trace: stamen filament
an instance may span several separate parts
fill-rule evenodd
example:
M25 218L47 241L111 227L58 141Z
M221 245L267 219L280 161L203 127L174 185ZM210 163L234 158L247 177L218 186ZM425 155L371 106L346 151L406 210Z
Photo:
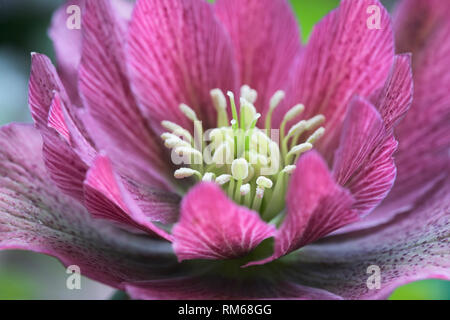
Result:
M170 131L172 131L172 134L179 136L181 136L191 144L193 139L191 133L190 135L189 131L183 128L175 123L168 121L162 121L161 124L164 128Z
M218 89L214 89L210 92L211 98L212 96L213 103L217 111L217 124L219 128L228 126L229 120L228 115L226 110L227 106L227 102L222 90Z
M269 134L271 127L271 120L273 112L279 105L281 102L285 97L285 92L281 90L275 92L270 101L269 110L266 116L265 125L266 133Z
M259 212L261 207L263 196L264 198L264 188L258 186L256 189L256 191L252 206L252 209L255 211Z
M296 146L291 149L287 155L285 159L286 159L286 165L292 164L291 163L292 157L296 156L297 157L301 154L312 149L313 145L309 143L303 143L301 144Z
M304 111L304 105L300 104L298 104L290 109L285 115L282 121L280 128L280 141L284 142L286 131L285 133L285 128L288 122L292 120L299 115ZM288 147L283 144L282 145L282 154L283 158L285 158L287 153L287 148Z

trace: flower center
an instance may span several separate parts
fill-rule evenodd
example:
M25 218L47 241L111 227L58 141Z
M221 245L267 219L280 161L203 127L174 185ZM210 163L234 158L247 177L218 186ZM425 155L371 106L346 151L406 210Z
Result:
M234 94L228 91L233 120L229 121L227 110L227 99L220 89L211 90L211 96L217 112L217 127L204 132L202 124L194 110L184 104L180 104L180 111L194 123L194 135L184 128L173 122L163 121L162 126L169 131L162 134L165 146L172 150L172 161L182 167L173 174L177 179L194 178L198 181L207 181L214 182L221 186L231 199L240 204L259 212L264 220L269 221L275 218L285 207L285 198L289 177L295 169L295 163L302 154L313 148L313 144L324 134L325 130L321 125L325 119L321 114L307 120L301 120L286 130L287 124L299 116L304 110L302 103L293 107L285 114L279 129L271 129L271 119L273 113L285 96L284 91L277 91L270 100L270 107L265 122L265 129L257 128L258 121L261 116L254 107L258 92L245 85L241 90L239 115L237 109Z

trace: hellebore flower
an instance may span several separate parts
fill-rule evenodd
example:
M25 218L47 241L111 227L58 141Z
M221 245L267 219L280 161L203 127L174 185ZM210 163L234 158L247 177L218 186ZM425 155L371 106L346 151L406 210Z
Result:
M27 249L55 256L66 265L78 265L84 275L127 292L132 298L159 299L291 298L298 299L370 299L387 297L394 288L410 281L428 278L448 279L450 273L449 230L450 182L449 178L450 106L450 4L446 1L408 0L401 2L393 19L377 0L345 0L316 26L306 47L301 45L297 24L286 0L219 0L213 5L201 0L139 0L133 5L116 0L69 1L54 16L50 34L54 42L58 63L57 71L45 55L33 54L28 100L35 125L10 124L0 130L0 248L5 249ZM67 5L79 5L83 12L81 30L66 29ZM372 266L380 270L380 287L367 285Z

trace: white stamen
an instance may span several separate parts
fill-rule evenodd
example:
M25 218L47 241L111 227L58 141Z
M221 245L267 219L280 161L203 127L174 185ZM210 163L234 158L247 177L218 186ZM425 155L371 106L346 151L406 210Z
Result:
M281 90L280 90L276 92L275 93L270 100L270 109L273 110L278 106L285 97L285 92Z
M239 158L241 159L236 159L232 162L231 169L232 175L234 179L239 180L243 180L247 178L249 171L249 167L247 161L243 158Z
M211 182L214 181L214 173L210 172L206 172L203 177L202 180L203 181L207 182Z
M285 167L282 171L287 174L291 174L295 171L296 167L296 165L289 165Z
M253 104L243 97L242 96L240 100L241 126L242 124L244 130L250 128L250 127L255 120L255 117L257 122L258 117L257 119L256 117L257 113L256 109Z
M293 155L298 155L303 153L313 148L313 145L310 143L303 143L293 147L288 153L287 157L289 157Z
M177 137L173 138L172 138L165 140L165 143L164 143L167 148L185 147L191 147L191 145L185 141L184 141Z
M161 137L164 141L170 139L177 138L177 136L171 133L166 133L168 132L164 133L161 136Z
M216 182L220 185L223 185L227 183L231 180L232 176L228 174L224 174L220 175L220 176L216 178Z
M194 175L196 175L200 176L200 174L198 171L188 168L181 168L177 170L176 170L174 174L175 178L180 179L188 178Z
M232 156L231 148L229 143L226 142L221 144L216 149L213 155L212 160L216 165L230 164L233 161Z
M259 119L259 117L260 119L262 115L260 113L256 113L253 118L253 121L258 121Z
M307 143L313 144L314 143L323 136L325 132L325 128L323 127L321 127L315 131L307 140Z
M247 183L247 184L242 185L240 188L240 192L242 196L244 196L248 194L249 192L250 194L251 189L250 184Z
M249 161L251 164L263 166L267 166L269 162L269 159L264 155L259 153L254 150L250 150L249 153Z
M269 179L263 176L261 176L257 178L256 183L259 187L265 188L269 189L272 188L273 184L273 182Z
M264 191L265 189L261 187L258 186L256 189L256 196L261 199L264 197Z
M180 104L179 109L180 107L181 112L189 119L192 121L197 121L198 119L196 114L194 110L187 105L185 104Z
M293 107L285 114L283 122L284 121L289 121L293 119L303 112L305 108L303 104L298 104Z
M288 133L287 137L291 137L294 136L303 131L306 130L307 126L307 122L304 120L301 121L297 123L293 126L291 128Z
M243 97L240 98L241 113L244 108L246 113L245 115L246 119L253 119L256 113L257 113L256 109L253 104Z
M202 153L195 149L191 147L186 147L183 146L175 148L175 152L180 155L186 155L188 156L193 155L199 157L201 160L202 156Z
M217 110L223 110L227 108L227 102L224 94L221 89L214 89L210 91L211 98L212 96L213 103Z
M190 133L185 129L175 123L174 123L170 121L162 121L161 124L163 127L170 131L172 131L172 133L178 136L183 136L185 139L191 143L192 141L192 137Z
M254 104L257 98L257 91L253 89L252 89L247 85L243 85L241 88L240 95L251 103Z
M307 121L306 125L306 129L309 130L311 130L316 127L320 125L325 121L325 117L322 115L317 115Z

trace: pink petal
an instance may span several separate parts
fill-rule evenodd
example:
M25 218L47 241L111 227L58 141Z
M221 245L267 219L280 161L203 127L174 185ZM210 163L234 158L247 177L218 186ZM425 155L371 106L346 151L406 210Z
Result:
M32 54L32 67L29 86L29 104L36 127L40 130L44 140L44 159L51 177L64 192L80 200L82 199L82 182L89 162L95 152L87 139L79 130L83 127L74 109L66 110L65 104L70 105L67 96L54 67L46 56L38 54Z
M430 189L444 174L448 173L450 160L448 151L450 147L450 95L448 89L450 85L450 45L448 38L450 31L450 3L446 1L437 1L409 0L401 3L396 12L396 23L397 47L399 52L412 52L414 81L414 98L412 107L405 118L396 130L396 135L399 141L399 148L396 158L398 173L396 183L389 199L389 206L397 211L410 208L414 205L415 200Z
M157 300L249 300L257 299L322 300L335 300L341 298L324 290L308 287L284 281L274 282L262 276L250 278L244 281L211 275L196 276L173 279L149 281L138 283L130 283L126 284L126 292L134 299Z
M125 31L108 1L100 0L98 1L87 1L83 22L83 49L79 75L80 79L80 89L83 100L92 118L89 129L98 147L107 151L114 163L136 179L140 178L162 188L169 188L164 175L169 175L168 170L169 159L164 159L160 139L153 134L140 113L130 89L128 79L126 75L124 51Z
M264 114L268 110L270 97L278 90L287 88L287 82L291 76L294 63L302 49L298 24L290 5L286 0L250 0L246 1L236 0L218 0L215 5L215 10L219 20L223 23L230 35L234 46L236 59L240 68L240 80L242 84L246 84L259 91L256 106L260 113Z
M232 47L224 29L216 19L213 12L212 6L204 1L188 0L173 0L163 1L155 0L143 1L139 0L136 5L130 25L127 56L133 88L144 114L150 118L154 127L161 129L160 124L161 120L170 120L191 129L192 124L179 110L180 103L184 103L193 108L206 127L210 127L216 123L215 112L210 96L210 90L216 88L235 91L237 84L237 74L233 59Z
M47 126L48 115L55 91L59 93L63 101L68 102L68 97L56 71L49 58L42 54L32 53L31 72L29 82L29 90L28 94L30 110L34 121L38 128L46 128Z
M83 202L83 181L88 168L96 154L96 151L90 143L80 131L60 98L58 93L55 91L48 117L48 128L40 130L43 138L43 159L50 176L59 188L65 193Z
M182 203L180 220L173 230L174 242L174 250L180 262L189 259L231 259L245 256L265 239L273 236L275 228L261 220L257 213L246 208L237 205L227 198L221 189L214 184L202 183L190 191L184 198Z
M343 127L340 145L336 153L333 169L333 174L338 184L342 185L350 190L355 199L353 206L361 215L368 213L382 201L390 190L395 180L396 172L393 155L397 147L397 143L394 138L391 131L386 131L385 125L380 115L373 105L361 98L355 98L352 102Z
M385 124L387 131L397 126L408 111L411 105L413 96L413 83L411 65L411 54L403 54L401 55L396 55L394 59L394 63L387 81L382 89L371 97L371 100L378 110Z
M122 232L107 225L91 219L89 215L79 203L63 194L46 175L46 169L41 160L42 141L38 131L27 125L10 125L0 129L0 249L23 249L44 253L58 258L65 266L78 265L83 275L119 289L123 289L122 283L152 279L176 271L177 263L175 257L171 252L169 244Z
M412 98L412 78L410 60L410 54L396 55L390 77L386 82L385 86L372 96L371 100L379 111L387 130L394 129L409 109ZM391 219L397 214L408 209L410 204L415 201L415 193L409 197L396 197L391 190L384 202L374 209L372 213L356 223L343 228L336 232L343 233L355 230L363 229L382 224ZM384 169L389 168L389 157L384 157L387 166L383 168L382 163L373 163L382 166L373 172L379 172L383 174ZM392 139L386 142L386 151L395 147L395 141ZM366 194L377 203L379 202L370 192ZM419 192L425 188L430 187L425 185L421 188L415 189ZM360 187L356 185L351 189L356 190ZM383 197L383 191L379 194ZM388 178L388 174L383 179ZM384 154L380 153L381 157Z
M292 257L290 274L296 283L328 290L347 299L386 299L396 287L414 281L432 278L450 280L450 255L448 250L450 238L450 196L450 179L439 182L434 189L419 199L420 205L414 209L381 226L359 232L333 237L320 244L304 248L296 257ZM367 270L371 265L380 267L381 284L380 288L370 290L367 286L367 282L374 273Z
M249 263L245 266L264 264L274 260L322 237L343 226L358 220L357 212L351 209L354 201L349 191L339 186L334 180L326 164L317 152L313 151L302 156L297 163L297 167L291 179L287 196L287 213L284 222L276 234L274 254L265 260Z
M156 235L170 241L172 238L169 234L152 223L156 219L152 217L152 213L158 216L162 212L154 212L158 205L162 209L167 211L176 212L178 208L176 201L164 203L164 198L159 199L154 196L153 203L153 210L147 211L145 215L132 198L131 194L126 190L123 184L113 171L113 169L109 159L103 155L99 155L95 160L93 166L89 169L84 183L85 201L85 205L94 217L104 219L110 220L144 230L154 236ZM159 200L159 204L155 202Z
M375 90L383 85L389 73L394 59L394 51L393 36L389 14L378 0L343 0L339 7L328 15L315 27L304 53L296 75L296 83L293 88L296 93L293 103L302 103L306 106L305 118L322 113L326 118L325 126L328 132L318 143L318 148L325 157L329 163L338 144L340 132L349 103L354 95L369 97ZM366 10L372 5L376 5L380 10L380 29L369 29L367 23L370 16ZM278 121L283 116L284 112L280 111L278 115Z

